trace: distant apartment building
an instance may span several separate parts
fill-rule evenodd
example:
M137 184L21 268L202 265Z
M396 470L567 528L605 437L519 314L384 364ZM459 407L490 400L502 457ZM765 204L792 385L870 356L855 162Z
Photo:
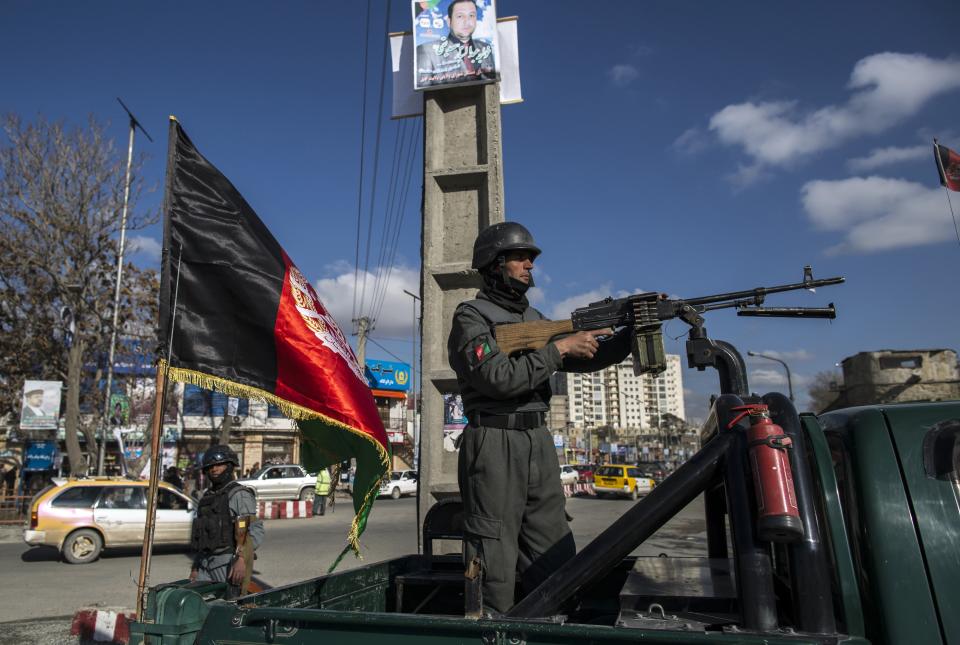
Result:
M638 376L634 374L632 356L620 363L597 372L586 374L564 373L566 384L567 419L574 428L584 428L608 426L634 434L639 430L659 427L665 415L670 414L685 419L681 363L679 356L667 354L667 370L658 376L646 374Z

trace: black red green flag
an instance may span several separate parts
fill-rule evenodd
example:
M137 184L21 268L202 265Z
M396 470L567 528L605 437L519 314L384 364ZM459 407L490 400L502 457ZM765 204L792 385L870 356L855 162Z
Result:
M934 142L934 153L941 184L950 190L960 192L960 155L956 152L946 147Z
M390 460L386 433L362 370L347 340L311 285L230 181L198 152L178 122L171 117L164 203L164 238L161 275L160 336L169 370L169 378L236 396L260 399L273 404L297 422L302 435L302 461L310 472L354 457L358 463L352 492L355 514L346 548L359 554L359 538Z

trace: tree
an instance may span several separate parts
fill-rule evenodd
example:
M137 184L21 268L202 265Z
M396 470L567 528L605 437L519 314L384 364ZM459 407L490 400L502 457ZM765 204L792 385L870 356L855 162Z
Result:
M66 445L73 474L86 469L79 443L78 430L83 432L90 452L95 446L94 428L103 411L103 395L98 386L111 332L119 232L125 179L125 158L117 152L101 125L91 118L87 127L68 130L60 123L49 123L41 117L33 124L23 124L15 114L6 116L3 127L7 140L0 143L0 244L0 366L5 379L0 382L0 413L18 410L20 390L25 379L66 380ZM156 274L126 265L123 284L120 329L153 327ZM157 221L156 213L138 211L135 206L144 185L139 175L142 157L133 166L127 225L127 230L138 230ZM81 383L85 365L98 365L93 384L82 398L94 412L94 422L81 425ZM60 317L69 312L75 328L70 339ZM149 309L151 318L142 318Z
M843 381L842 376L837 370L825 370L817 373L812 379L808 391L811 403L811 408L818 413L824 410L838 398L840 394L840 385Z

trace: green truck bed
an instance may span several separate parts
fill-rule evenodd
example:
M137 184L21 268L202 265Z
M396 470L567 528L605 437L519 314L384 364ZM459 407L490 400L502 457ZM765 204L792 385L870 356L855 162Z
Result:
M506 617L477 620L464 618L464 581L460 556L411 555L260 592L232 601L223 600L224 585L183 581L151 589L145 620L133 625L133 642L172 643L412 643L553 644L614 643L960 643L960 507L956 466L960 452L956 429L960 426L960 402L865 407L794 419L803 436L815 498L814 522L827 549L830 623L836 626L830 633L802 633L797 627L805 597L797 592L788 545L767 546L772 563L776 628L757 631L743 628L743 593L738 576L751 574L738 565L736 545L724 549L728 557L682 558L622 558L576 589L559 610L543 618ZM677 472L635 507L642 516L680 485Z

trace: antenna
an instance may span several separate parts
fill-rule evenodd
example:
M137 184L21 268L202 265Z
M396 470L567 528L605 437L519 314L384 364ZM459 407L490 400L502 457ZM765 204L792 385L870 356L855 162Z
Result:
M130 125L131 129L139 128L151 143L153 140L137 119L119 97L116 97L118 101L128 115L130 121Z

